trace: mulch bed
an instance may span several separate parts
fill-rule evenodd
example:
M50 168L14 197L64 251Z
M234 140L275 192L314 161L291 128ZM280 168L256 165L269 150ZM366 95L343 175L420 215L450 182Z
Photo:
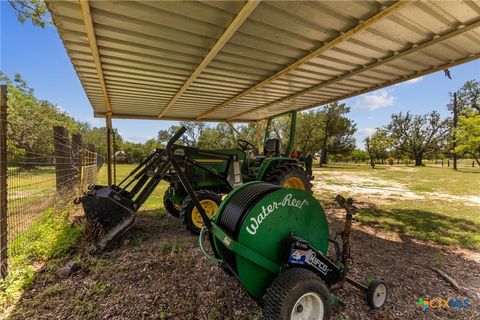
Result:
M79 246L77 254L81 257L74 265L71 274L67 277L59 275L57 270L40 270L34 283L24 294L10 315L11 319L259 319L262 311L245 292L237 281L204 257L198 248L197 239L185 230L176 218L139 215L135 224L112 249L99 256L92 257L87 254L88 248L86 243ZM372 310L366 305L364 293L348 285L335 293L346 305L344 311L336 310L332 319L480 319L480 252L441 246L416 240L397 233L383 231L355 222L351 240L354 263L350 275L360 280L378 275L387 280L390 286L388 301L383 310ZM452 287L432 270L433 265L453 277L464 290L473 305L467 309L437 309L424 312L416 308L417 298L466 298L452 291ZM331 208L326 210L331 224L332 234L341 229L342 219L342 210Z

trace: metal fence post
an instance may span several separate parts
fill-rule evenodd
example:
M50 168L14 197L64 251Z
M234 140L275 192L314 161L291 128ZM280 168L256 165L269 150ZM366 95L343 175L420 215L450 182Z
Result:
M3 279L7 276L8 265L7 261L8 257L8 252L7 248L8 244L7 211L7 85L1 85L0 90L0 274Z

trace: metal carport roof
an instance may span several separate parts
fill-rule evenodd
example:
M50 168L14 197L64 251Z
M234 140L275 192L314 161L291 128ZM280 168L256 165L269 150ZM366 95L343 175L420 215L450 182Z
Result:
M223 121L243 121L256 120L291 110L303 110L363 93L476 59L480 57L480 1L204 1L47 1L53 19L96 115L103 116L110 111L113 118Z

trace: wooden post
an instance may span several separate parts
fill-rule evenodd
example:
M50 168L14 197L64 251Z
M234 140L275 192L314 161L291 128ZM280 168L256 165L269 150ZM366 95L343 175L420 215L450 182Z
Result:
M72 134L72 147L74 158L73 160L75 165L78 169L78 183L82 183L83 173L83 151L82 153L83 145L83 136L80 134Z
M113 132L112 128L112 124L111 113L107 113L106 116L107 139L107 169L108 181L108 185L112 185L113 180L112 177L112 132Z
M458 113L457 98L457 94L455 91L454 95L453 114L453 150L454 148L453 156L453 169L456 170L457 170L457 155L455 151L456 145L456 130L458 126Z
M3 279L7 276L8 264L7 262L8 258L8 249L7 251L8 244L7 211L7 136L7 85L1 85L0 88L0 274Z
M72 171L72 166L69 147L69 141L68 132L67 128L60 126L53 126L54 138L54 153L55 157L56 179L56 186L57 192L64 192L68 189L69 179L71 179Z

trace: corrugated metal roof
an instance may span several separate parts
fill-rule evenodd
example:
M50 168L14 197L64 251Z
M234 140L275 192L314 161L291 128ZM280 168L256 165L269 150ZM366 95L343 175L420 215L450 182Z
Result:
M103 116L110 110L113 118L133 118L220 121L242 121L257 120L289 110L303 110L367 92L459 64L480 58L480 1L261 1L48 1L48 6L72 62L97 116Z

